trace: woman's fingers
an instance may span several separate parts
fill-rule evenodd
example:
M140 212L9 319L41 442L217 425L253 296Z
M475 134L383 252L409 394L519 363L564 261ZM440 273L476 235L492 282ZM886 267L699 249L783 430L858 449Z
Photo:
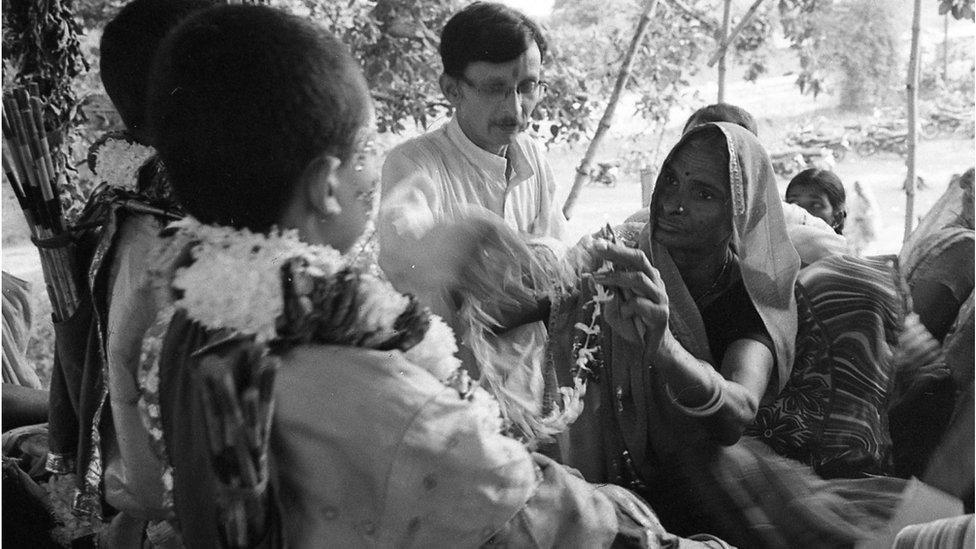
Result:
M649 275L653 269L646 255L639 248L631 248L619 243L614 243L604 240L596 240L593 244L593 250L596 255L602 259L607 261L611 261L618 270L633 270L643 272Z
M636 297L642 297L660 304L668 301L662 284L654 282L650 276L642 272L630 271L610 271L601 273L593 273L594 282L601 285L628 290Z

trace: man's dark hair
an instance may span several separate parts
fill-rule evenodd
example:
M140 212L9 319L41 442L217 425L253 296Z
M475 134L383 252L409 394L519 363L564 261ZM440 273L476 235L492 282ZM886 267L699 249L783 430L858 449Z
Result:
M692 128L698 125L710 122L727 122L739 125L758 137L758 126L751 114L743 108L733 105L725 103L718 103L703 107L694 112L687 120L681 133L686 133Z
M215 0L134 0L123 7L117 15L106 25L100 41L100 74L105 90L128 129L138 135L145 131L148 86L153 59L162 41L169 32L191 14L216 5Z
M792 178L786 189L786 194L789 194L791 188L797 185L806 185L824 192L833 210L838 224L834 229L840 234L842 233L846 216L846 193L843 183L835 173L829 170L810 168L802 171Z
M271 8L247 5L215 7L185 20L164 42L156 62L150 93L149 119L157 149L169 173L177 197L187 211L201 221L265 232L278 221L312 161L327 153L344 160L352 153L359 129L368 122L368 90L361 72L344 45L326 30L305 20Z
M476 2L469 5L451 17L442 31L439 49L444 68L444 73L455 78L461 77L470 63L481 61L492 63L502 63L512 61L524 53L533 42L537 45L544 60L548 48L546 41L539 26L525 15L502 4L485 2Z

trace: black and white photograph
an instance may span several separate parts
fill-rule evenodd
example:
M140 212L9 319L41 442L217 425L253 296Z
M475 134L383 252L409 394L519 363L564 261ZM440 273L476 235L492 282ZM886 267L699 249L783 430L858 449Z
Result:
M974 168L976 164L976 0L2 0L2 460L1 542L9 548L133 549L310 548L976 549L976 351L974 347Z

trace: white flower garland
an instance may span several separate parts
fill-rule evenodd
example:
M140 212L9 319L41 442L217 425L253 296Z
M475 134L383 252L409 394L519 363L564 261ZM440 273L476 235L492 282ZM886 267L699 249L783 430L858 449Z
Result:
M193 263L176 271L171 287L182 290L182 295L173 305L184 310L190 318L211 329L229 329L242 334L254 335L259 342L269 342L277 336L276 325L285 308L280 276L281 266L287 261L299 257L305 259L316 276L330 277L346 267L350 260L331 247L307 245L299 240L296 231L273 232L267 235L218 226L207 226L189 217L170 225L197 242L191 249ZM365 297L357 313L357 328L382 340L395 334L394 323L410 304L409 298L396 291L391 284L370 274L362 274L359 291ZM443 382L458 370L461 362L453 355L458 351L453 331L440 317L431 314L429 327L421 341L405 352L406 357L413 363L423 368Z
M109 138L98 149L96 153L95 171L96 181L105 183L114 188L132 191L137 191L139 170L157 153L154 148L121 139Z

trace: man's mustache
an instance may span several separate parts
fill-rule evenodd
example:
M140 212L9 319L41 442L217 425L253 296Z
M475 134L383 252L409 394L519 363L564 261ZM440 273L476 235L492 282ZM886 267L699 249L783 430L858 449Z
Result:
M519 130L525 130L528 126L528 120L522 121L515 118L506 118L493 121L492 124L496 126L519 126Z

